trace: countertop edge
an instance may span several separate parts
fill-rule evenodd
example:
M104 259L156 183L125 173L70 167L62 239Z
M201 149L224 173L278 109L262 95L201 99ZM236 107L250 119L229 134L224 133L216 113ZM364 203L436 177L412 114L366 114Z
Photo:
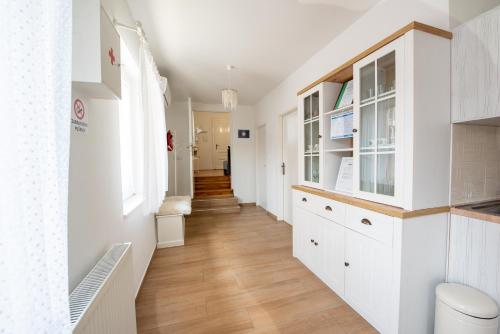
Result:
M500 224L500 216L490 215L492 214L483 213L476 211L469 210L457 207L453 207L450 209L450 213L456 215L464 217L471 218L479 220L497 224Z
M292 189L301 191L322 197L358 207L390 216L402 219L414 218L417 217L442 213L450 212L450 207L448 206L435 207L416 210L405 210L401 208L375 202L365 200L342 194L334 193L319 189L298 185L293 185Z

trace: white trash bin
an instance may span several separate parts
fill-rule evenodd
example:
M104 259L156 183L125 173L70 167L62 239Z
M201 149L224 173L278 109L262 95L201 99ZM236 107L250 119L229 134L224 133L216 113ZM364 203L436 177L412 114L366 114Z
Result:
M486 294L476 289L462 285L453 283L443 283L437 286L436 291L435 329L434 334L497 334L498 326L498 308L496 302Z

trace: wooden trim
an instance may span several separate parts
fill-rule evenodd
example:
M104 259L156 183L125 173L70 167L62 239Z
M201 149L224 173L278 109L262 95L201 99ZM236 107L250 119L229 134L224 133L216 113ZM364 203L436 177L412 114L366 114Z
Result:
M365 200L345 195L330 192L305 186L295 185L291 188L304 192L351 205L397 218L405 219L428 215L450 212L450 206L445 206L408 211L401 208Z
M270 212L266 210L266 214L271 218L276 221L278 221L278 220L277 216Z
M256 203L255 202L252 202L248 203L239 203L239 206L244 207L252 207L256 206Z
M489 222L493 223L500 224L500 216L493 215L476 211L470 210L464 208L452 207L450 211L452 215L453 214L466 217Z
M307 86L298 92L297 95L300 95L319 84L326 81L331 82L343 82L352 78L352 68L353 64L364 58L379 49L412 30L417 30L448 39L452 39L452 34L451 32L418 22L414 21L407 25L375 44L338 67Z

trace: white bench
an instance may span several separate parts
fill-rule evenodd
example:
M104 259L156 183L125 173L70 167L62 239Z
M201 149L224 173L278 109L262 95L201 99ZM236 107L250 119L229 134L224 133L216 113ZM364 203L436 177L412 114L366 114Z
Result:
M191 198L188 196L171 196L166 198L156 215L157 229L157 248L180 246L184 245L185 223L184 215L189 215L191 212Z

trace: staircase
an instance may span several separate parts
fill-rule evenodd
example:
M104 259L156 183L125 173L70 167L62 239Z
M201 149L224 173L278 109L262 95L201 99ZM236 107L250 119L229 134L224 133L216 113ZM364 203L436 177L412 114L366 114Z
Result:
M230 176L195 176L194 181L195 191L194 198L192 202L192 215L198 215L208 213L236 213L240 212L240 207L231 187L231 180Z

